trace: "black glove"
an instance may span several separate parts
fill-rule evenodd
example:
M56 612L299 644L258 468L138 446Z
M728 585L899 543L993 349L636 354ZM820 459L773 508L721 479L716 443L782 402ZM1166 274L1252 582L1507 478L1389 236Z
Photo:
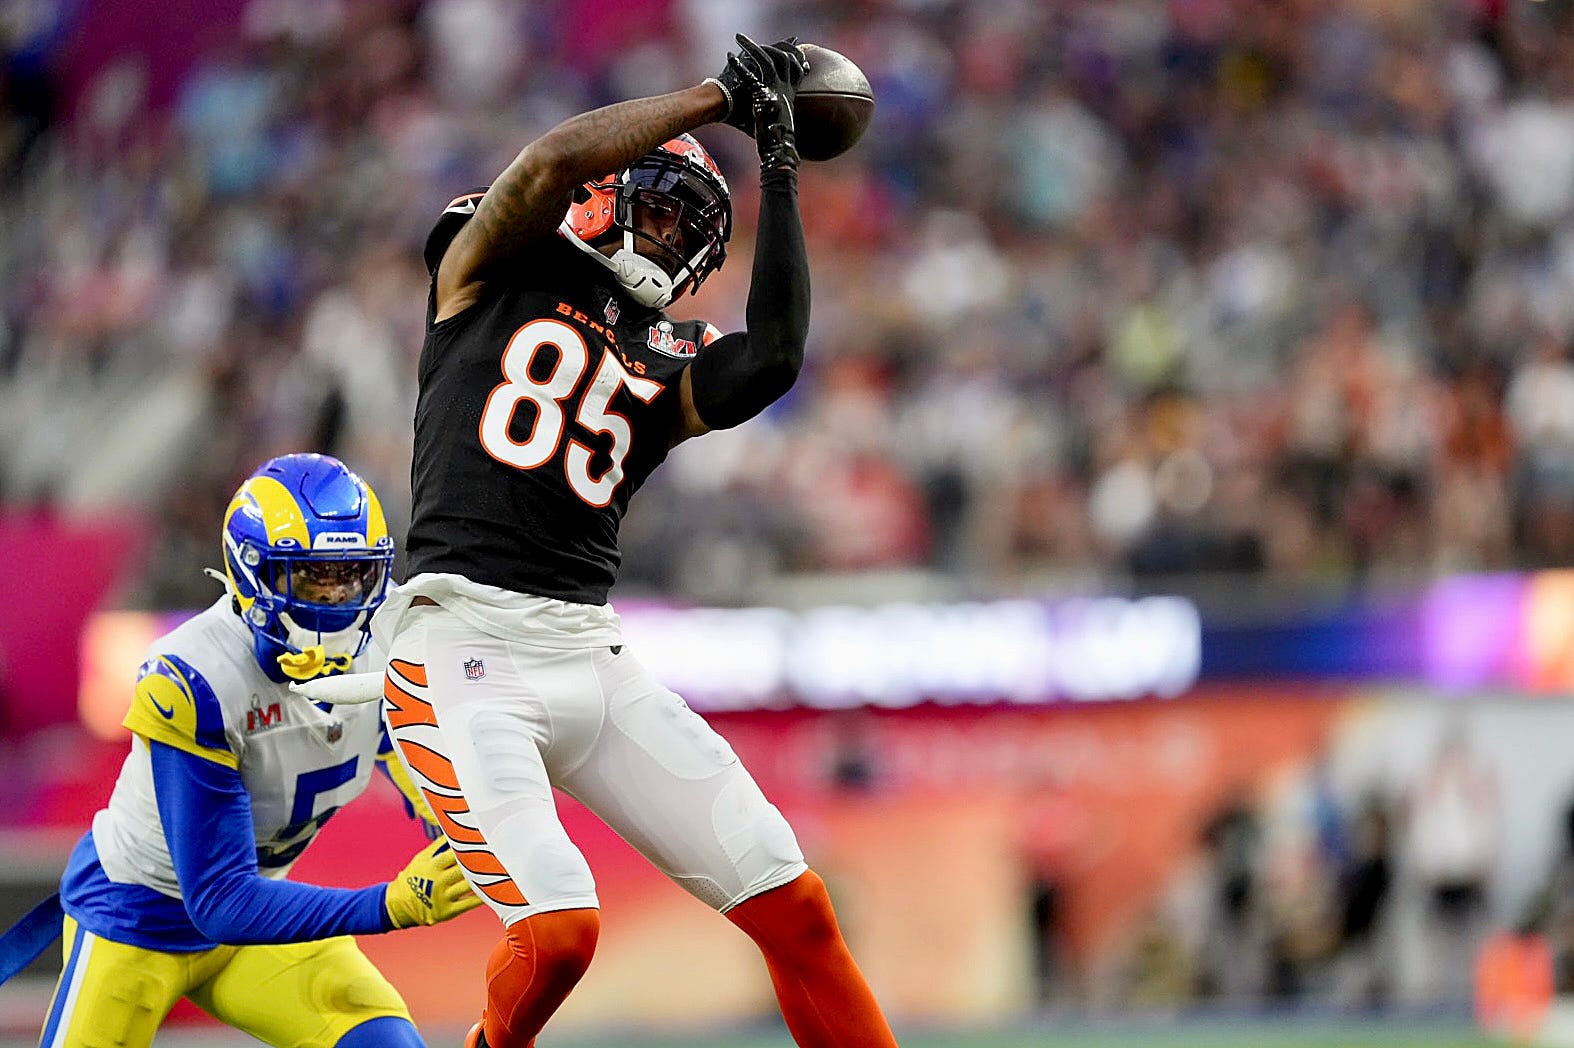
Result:
M762 174L774 171L795 171L800 161L796 146L793 107L797 86L809 66L792 38L764 48L741 34L736 37L742 51L737 60L740 70L747 76L753 117L753 132L761 162Z
M782 167L797 168L798 156L795 144L792 107L797 85L809 67L793 37L764 47L740 34L736 37L741 53L729 54L727 67L719 77L709 79L720 87L730 107L723 121L755 137L764 170Z

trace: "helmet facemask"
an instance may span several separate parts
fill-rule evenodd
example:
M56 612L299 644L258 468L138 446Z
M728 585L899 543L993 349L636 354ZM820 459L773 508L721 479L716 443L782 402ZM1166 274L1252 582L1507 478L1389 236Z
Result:
M380 603L387 576L388 558L340 555L329 557L317 556L274 558L270 564L274 579L273 590L284 598L279 619L286 630L285 643L297 652L322 645L329 654L347 653L352 658L364 648L370 615Z
M249 568L256 598L246 615L255 634L281 650L275 657L286 676L297 679L347 671L370 639L370 619L385 597L393 555L391 549L300 554L266 552L248 544L240 548L238 561Z

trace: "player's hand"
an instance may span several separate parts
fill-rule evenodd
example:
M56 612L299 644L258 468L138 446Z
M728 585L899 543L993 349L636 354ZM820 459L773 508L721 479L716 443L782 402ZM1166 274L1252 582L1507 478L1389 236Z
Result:
M736 38L741 51L728 55L728 64L720 76L710 79L724 91L729 107L724 121L754 137L761 146L761 156L765 160L765 145L760 136L761 129L768 131L775 127L785 127L788 144L792 144L792 105L797 85L809 68L795 38L790 37L770 45L760 45L740 33ZM779 141L781 134L767 136Z
M480 905L482 900L471 891L446 841L437 841L420 851L387 887L384 906L395 929L434 924L451 919Z
M706 83L714 83L722 90L727 107L722 121L753 137L754 131L754 116L752 100L756 79L737 54L728 53L726 65L718 75L706 79Z
M762 173L776 170L795 170L800 162L796 144L793 105L797 86L809 66L792 38L773 45L761 46L740 33L736 38L742 52L735 60L749 81L753 120L753 133L761 163Z

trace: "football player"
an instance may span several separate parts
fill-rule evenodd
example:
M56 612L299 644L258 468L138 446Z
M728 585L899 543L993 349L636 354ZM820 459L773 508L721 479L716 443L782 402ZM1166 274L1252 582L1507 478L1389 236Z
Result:
M42 1046L148 1046L171 1006L183 996L219 1019L273 1045L325 1048L406 1048L423 1044L398 993L349 938L446 920L478 905L443 842L430 844L391 882L353 890L312 886L283 879L326 821L367 786L374 763L389 763L390 748L374 707L321 708L286 685L365 666L369 618L387 596L393 548L378 500L368 485L334 458L302 454L271 459L245 481L226 510L222 531L226 592L216 603L151 645L125 723L134 735L114 792L70 857L58 898L64 913L64 966L42 1033ZM402 769L393 761L389 774L418 800Z
M790 388L800 370L809 316L808 268L798 206L793 98L807 64L793 41L763 47L743 37L720 76L676 93L624 102L569 119L524 148L490 186L452 201L429 238L425 255L432 277L415 424L414 513L407 546L413 578L379 612L375 629L389 656L383 709L390 732L470 880L506 927L486 967L487 1003L466 1044L506 1048L529 1046L589 965L599 932L598 902L591 870L555 815L553 786L578 798L678 884L734 921L761 949L789 1029L799 1045L894 1046L891 1030L842 938L824 884L806 865L793 833L724 740L626 652L608 596L619 565L618 528L633 493L678 442L753 418ZM722 266L733 220L728 188L714 161L687 131L720 120L754 136L761 165L761 201L745 330L721 336L706 323L673 321L662 310Z

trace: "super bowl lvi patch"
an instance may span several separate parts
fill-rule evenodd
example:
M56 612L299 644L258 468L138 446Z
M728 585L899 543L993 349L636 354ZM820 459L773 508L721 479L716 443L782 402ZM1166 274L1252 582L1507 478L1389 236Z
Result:
M696 355L696 344L690 340L677 338L674 333L673 324L669 321L664 320L651 327L647 343L652 350L677 358L689 358Z

